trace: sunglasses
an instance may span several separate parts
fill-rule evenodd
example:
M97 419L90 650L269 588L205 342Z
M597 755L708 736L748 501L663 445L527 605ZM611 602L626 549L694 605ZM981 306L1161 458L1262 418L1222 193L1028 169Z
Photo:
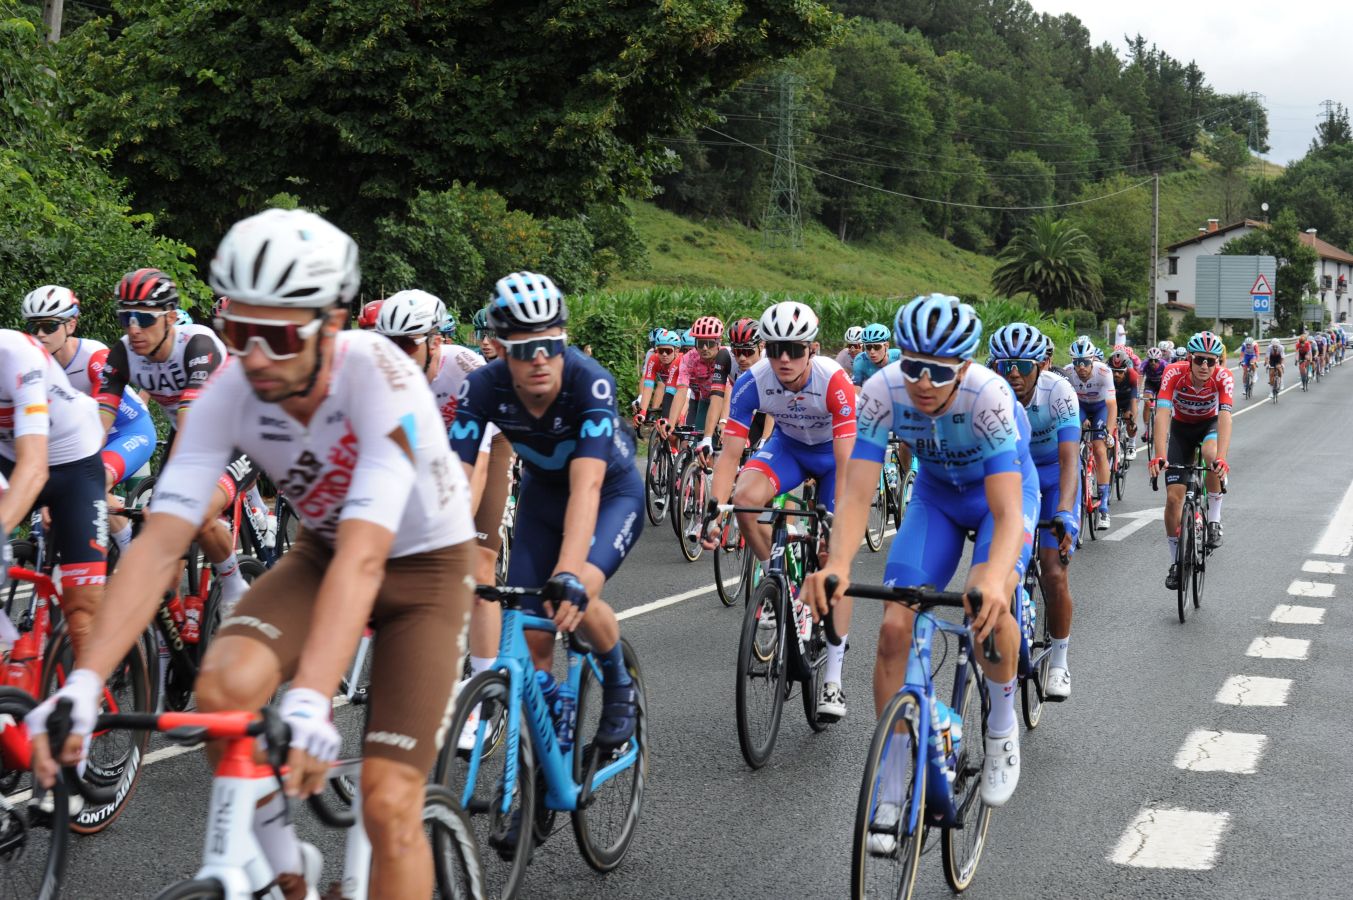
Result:
M1081 367L1092 366L1096 360L1092 357L1084 357L1073 359L1072 364L1076 367Z
M151 326L158 318L168 315L169 310L164 309L150 311L128 310L118 310L116 314L117 321L122 328L127 329L134 321L139 329L145 329Z
M215 328L229 352L236 356L248 355L255 343L269 359L276 361L294 358L301 352L307 340L318 332L325 318L321 315L304 324L268 319L258 319L229 316L218 316L214 321Z
M538 355L543 354L549 359L563 354L567 346L567 334L557 336L540 338L531 338L515 341L498 338L499 342L503 345L511 358L522 361L533 361Z
M423 345L427 342L429 335L425 334L421 335L386 336L405 353L411 355L417 347Z
M864 349L868 352L882 352L886 347L886 345L881 343L871 343L864 345Z
M68 320L56 319L32 321L26 323L25 328L26 332L31 335L44 336L58 331Z
M696 341L696 347L699 349L717 349L720 345L720 341L716 339L702 339Z
M951 364L908 358L901 359L901 370L905 380L911 383L918 383L922 377L928 375L933 386L938 387L946 385L955 380L964 363Z
M670 355L674 353L674 348L668 347L660 347L655 349L655 352L660 355L666 356Z
M808 343L789 341L771 341L766 343L766 352L771 359L778 359L783 355L787 355L792 359L799 359L807 355L809 351Z
M848 350L859 351L863 346L859 343L851 343L846 345Z
M1013 371L1026 377L1032 374L1039 366L1039 362L1034 360L1020 359L1002 359L994 362L993 367L998 374L1006 375Z
M1217 357L1193 355L1190 360L1193 364L1208 368L1214 367L1220 363Z
M754 345L744 345L738 346L734 345L732 349L733 354L739 357L746 357L756 355L758 348Z

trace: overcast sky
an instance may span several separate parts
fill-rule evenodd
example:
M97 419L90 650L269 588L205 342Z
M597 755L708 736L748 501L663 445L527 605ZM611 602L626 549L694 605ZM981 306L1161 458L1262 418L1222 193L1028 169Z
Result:
M1353 68L1347 50L1353 37L1353 3L1348 0L1299 0L1293 3L1270 0L1230 0L1224 4L1191 0L1029 0L1034 9L1056 15L1071 12L1088 27L1094 45L1107 41L1122 55L1125 50L1124 35L1140 34L1177 60L1197 62L1213 88L1224 93L1255 91L1263 95L1269 113L1271 160L1286 164L1306 154L1325 98L1349 104L1345 93Z

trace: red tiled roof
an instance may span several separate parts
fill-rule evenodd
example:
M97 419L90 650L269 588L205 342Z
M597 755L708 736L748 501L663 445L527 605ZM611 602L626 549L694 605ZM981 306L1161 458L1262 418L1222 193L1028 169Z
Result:
M1219 226L1218 230L1201 232L1190 238L1166 246L1164 250L1168 252L1224 234L1246 226L1254 228L1265 227L1265 223L1255 220L1246 219L1223 226Z
M1317 251L1321 258L1346 264L1353 265L1353 255L1338 248L1310 233L1304 232L1299 235L1301 242L1312 247Z

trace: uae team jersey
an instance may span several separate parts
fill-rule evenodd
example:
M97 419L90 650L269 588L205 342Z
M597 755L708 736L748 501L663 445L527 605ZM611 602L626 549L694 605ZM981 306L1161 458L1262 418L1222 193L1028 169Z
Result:
M103 441L103 430L95 400L72 385L61 367L32 336L10 330L0 330L0 456L10 460L16 460L15 439L30 435L45 435L48 441L48 465L59 465L84 459L100 451Z
M445 429L424 373L397 347L372 331L344 331L335 337L331 378L327 394L305 426L293 419L277 404L260 401L252 391L238 362L227 362L201 391L159 479L150 508L201 525L218 477L238 447L263 469L288 498L305 526L328 544L333 545L340 522L351 519L371 522L394 533L391 559L467 542L475 537L464 470L446 442ZM401 431L413 454L412 460L390 435Z
M1029 457L1030 423L1023 407L1017 402L1005 379L977 363L970 365L948 407L935 418L914 407L906 390L899 362L880 369L864 386L859 399L859 432L851 458L881 463L886 455L890 433L894 433L921 460L919 479L944 487L963 488L981 487L986 476L1010 472L1021 473Z
M155 362L132 352L126 335L110 349L102 374L103 385L96 398L103 411L116 413L126 386L147 391L164 412L172 429L177 427L177 413L192 404L208 379L225 358L225 348L215 333L205 326L193 324L174 326L175 334L168 340L171 346L169 356L162 362Z
M1104 363L1096 360L1092 363L1091 372L1088 378L1082 380L1073 367L1069 364L1064 370L1081 403L1086 404L1103 403L1115 393L1111 369Z
M1047 371L1041 373L1026 411L1030 427L1030 453L1035 464L1040 467L1057 463L1060 442L1078 442L1081 434L1079 404L1076 394L1067 380Z
M1209 377L1202 387L1194 387L1190 370L1191 364L1188 359L1171 365L1166 369L1157 398L1158 406L1171 409L1174 420L1189 423L1204 422L1217 417L1220 411L1231 411L1233 404L1234 379L1230 371L1223 365L1214 366Z
M735 382L725 434L744 439L748 436L754 415L760 411L774 417L774 431L802 444L816 446L837 439L853 437L856 433L856 402L854 388L847 374L835 361L819 356L811 356L809 378L799 390L790 390L780 383L770 360L763 359L744 372Z

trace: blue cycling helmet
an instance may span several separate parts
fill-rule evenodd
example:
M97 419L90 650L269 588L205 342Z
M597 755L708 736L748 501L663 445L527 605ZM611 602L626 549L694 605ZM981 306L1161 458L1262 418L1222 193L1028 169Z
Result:
M1045 351L1044 336L1040 330L1033 326L1023 323L1012 323L1001 327L992 334L989 340L989 351L994 359L1042 360Z
M1201 331L1192 336L1187 343L1186 348L1189 353L1195 353L1211 355L1220 357L1224 355L1225 349L1224 344L1218 336L1209 331Z
M648 334L648 342L650 347L657 346L657 339L660 333L666 330L660 327L654 327Z
M677 332L662 328L655 329L655 334L653 340L655 348L660 347L679 348L681 344L681 335Z
M684 329L679 332L680 338L680 346L687 349L695 347L695 339L692 335L689 329Z
M897 345L905 351L939 357L955 357L966 360L971 359L979 344L981 332L981 323L974 309L955 297L941 294L931 294L917 297L900 308L895 316L894 333Z
M889 329L884 324L878 323L872 323L865 326L862 331L861 341L866 344L873 343L881 343L885 344L889 342Z
M1073 343L1069 349L1070 356L1074 359L1094 358L1098 352L1088 336L1080 336Z
M444 316L438 326L439 333L444 337L455 338L458 326L455 316L450 310L444 308Z
M178 309L175 324L178 326L185 326L194 324L190 314L185 310L181 308Z
M1095 359L1101 362L1105 362L1105 353L1102 348L1096 347L1094 350L1094 354Z

